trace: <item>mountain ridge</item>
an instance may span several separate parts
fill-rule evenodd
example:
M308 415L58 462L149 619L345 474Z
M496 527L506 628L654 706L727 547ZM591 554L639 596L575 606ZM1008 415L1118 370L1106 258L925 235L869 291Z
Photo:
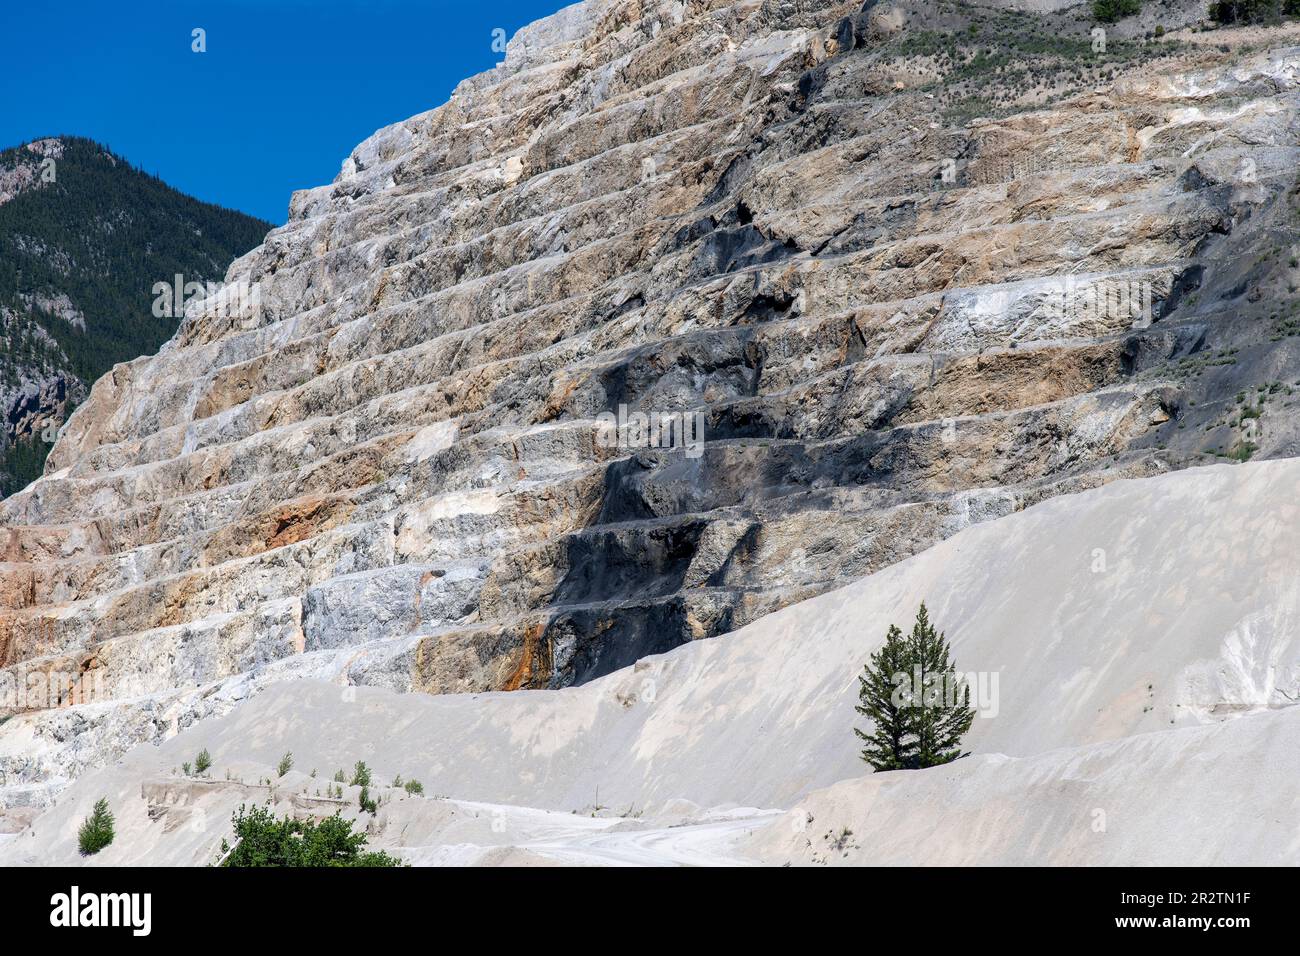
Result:
M72 409L86 397L90 384L117 363L156 351L174 332L180 316L154 314L155 282L172 283L178 272L195 281L221 277L230 261L262 238L271 224L186 196L92 140L74 136L42 137L0 152L0 316L6 348L0 358L0 409L6 425L0 472L0 495L13 493L39 475L45 452Z

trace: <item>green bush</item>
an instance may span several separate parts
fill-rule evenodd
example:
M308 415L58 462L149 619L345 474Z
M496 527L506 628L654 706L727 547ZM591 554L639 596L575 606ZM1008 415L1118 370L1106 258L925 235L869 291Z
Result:
M421 795L425 792L423 786L418 780L409 780L404 784L404 788L407 793L413 795Z
M371 772L364 762L359 760L355 764L353 776L350 785L366 787L370 785L371 781Z
M1092 12L1094 16L1098 21L1106 23L1113 23L1123 18L1137 14L1141 8L1141 0L1093 0Z
M377 804L375 800L370 797L369 787L362 785L359 796L359 807L364 812L368 812L373 815L377 813Z
M283 777L292 769L293 763L292 752L286 752L280 761L277 768L279 777Z
M94 855L112 843L115 837L114 818L108 807L107 798L102 798L95 803L92 813L83 823L78 832L79 852L84 856Z
M194 763L194 769L196 774L202 774L210 768L212 764L211 758L208 751L205 747L195 758Z
M231 817L237 841L232 851L228 842L222 841L223 867L396 867L404 865L401 860L381 851L365 851L367 839L364 833L352 833L353 824L336 814L317 823L309 820L276 819L267 807L241 808Z

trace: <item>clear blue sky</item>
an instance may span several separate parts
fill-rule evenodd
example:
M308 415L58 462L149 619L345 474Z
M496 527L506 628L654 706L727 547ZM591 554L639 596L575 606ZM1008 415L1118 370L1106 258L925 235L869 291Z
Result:
M185 193L282 224L293 189L329 183L352 148L376 129L442 104L460 79L489 68L504 56L492 50L492 31L500 27L510 36L521 26L567 5L567 0L462 0L27 0L0 0L0 59L5 77L0 99L0 149L46 135L72 134L92 137ZM191 52L192 29L206 29L206 53Z

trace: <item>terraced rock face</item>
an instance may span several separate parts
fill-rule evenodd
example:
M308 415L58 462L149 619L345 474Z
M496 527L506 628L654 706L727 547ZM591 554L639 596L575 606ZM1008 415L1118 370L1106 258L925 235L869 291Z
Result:
M0 735L6 801L42 801L71 775L237 701L271 681L303 676L429 692L555 687L582 682L686 641L720 635L775 609L891 564L971 524L1061 493L1227 455L1297 454L1295 259L1298 48L1288 28L1252 33L1249 53L1226 30L1144 45L1112 31L1105 54L1094 53L1086 18L934 4L588 2L521 31L500 68L464 82L447 105L381 131L354 151L334 184L294 195L289 223L229 270L229 293L199 306L158 356L114 368L74 416L41 481L0 505L0 676L26 691ZM701 443L648 448L635 428L612 435L607 418L636 413L702 422Z

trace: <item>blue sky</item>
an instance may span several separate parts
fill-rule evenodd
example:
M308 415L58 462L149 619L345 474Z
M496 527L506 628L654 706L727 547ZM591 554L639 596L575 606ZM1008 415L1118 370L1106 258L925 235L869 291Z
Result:
M503 55L492 50L492 31L500 27L510 36L521 26L566 5L566 0L496 0L492 3L433 0L75 0L0 0L0 59L5 75L0 112L0 148L46 135L71 134L92 137L184 192L282 224L292 190L331 182L350 149L376 129L441 104L461 78L491 68ZM191 52L193 28L206 30L206 53Z

